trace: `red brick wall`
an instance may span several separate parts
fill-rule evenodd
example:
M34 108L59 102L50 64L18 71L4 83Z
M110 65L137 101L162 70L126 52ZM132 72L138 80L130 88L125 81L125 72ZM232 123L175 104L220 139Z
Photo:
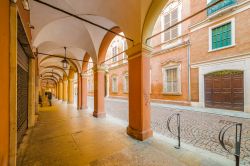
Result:
M191 71L191 81L190 79L191 83L191 101L196 102L200 101L199 100L199 72L198 68L192 68Z
M166 53L152 57L151 60L151 74L152 72L151 79L151 98L154 99L174 100L183 101L187 100L188 96L188 90L187 63L187 49L185 45L184 47L176 49ZM169 61L173 61L177 62L179 61L181 65L181 89L182 94L177 96L166 95L162 94L163 90L163 84L162 65Z
M192 43L191 52L191 63L197 63L205 61L214 60L214 59L223 58L250 52L250 40L249 36L250 32L249 28L245 28L250 26L249 16L250 12L249 10L242 12L234 16L235 20L236 32L236 46L221 50L212 52L208 52L209 46L209 27L206 27L198 30L192 33L191 34L191 45ZM216 22L215 24L209 25L212 26L221 22Z

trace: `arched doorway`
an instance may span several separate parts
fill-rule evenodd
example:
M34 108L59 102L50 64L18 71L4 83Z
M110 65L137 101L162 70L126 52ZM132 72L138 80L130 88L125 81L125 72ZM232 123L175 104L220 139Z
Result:
M205 90L205 107L216 108L234 110L240 111L244 111L244 78L243 71L231 70L222 70L224 71L219 71L211 73L205 75L204 80L205 86L204 84Z

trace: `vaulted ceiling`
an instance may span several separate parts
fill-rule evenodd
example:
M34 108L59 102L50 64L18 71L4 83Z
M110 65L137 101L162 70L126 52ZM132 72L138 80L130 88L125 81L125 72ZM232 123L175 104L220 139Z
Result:
M33 0L30 1L31 15L31 24L36 28L32 30L32 39L33 47L37 48L39 52L64 56L64 47L67 46L67 57L83 60L86 52L90 55L93 62L96 62L98 57L98 52L102 41L107 31L75 18ZM126 37L133 39L135 44L141 42L141 36L145 18L152 2L153 1L161 1L159 0L40 0L57 7L85 19L100 25L108 29L115 27L120 27ZM43 55L39 55L39 64L44 67L39 69L41 73L51 70L49 66L56 66L61 67L60 58L49 58ZM79 74L81 71L82 62L78 61L72 61L73 65L72 66ZM64 73L59 70L53 70L62 76Z

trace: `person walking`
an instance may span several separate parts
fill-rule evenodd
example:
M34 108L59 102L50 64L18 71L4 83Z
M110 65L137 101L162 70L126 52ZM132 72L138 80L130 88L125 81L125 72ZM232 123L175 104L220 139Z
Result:
M51 103L52 97L51 91L49 94L48 92L48 95L49 105L52 106L52 101Z

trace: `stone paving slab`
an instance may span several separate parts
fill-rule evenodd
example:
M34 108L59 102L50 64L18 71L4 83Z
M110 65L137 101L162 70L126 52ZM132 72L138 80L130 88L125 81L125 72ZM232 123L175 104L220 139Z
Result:
M203 112L195 111L190 111L190 107L174 106L176 107L171 108L170 105L164 106L164 104L155 104L151 104L152 111L151 116L151 126L154 131L170 138L177 139L167 130L167 123L168 117L175 113L181 113L181 141L199 148L204 149L209 151L220 155L225 156L230 159L234 160L234 156L230 154L223 149L219 143L218 136L220 131L225 125L230 124L236 122L243 124L243 128L241 150L241 164L250 166L250 119L246 118L240 118L239 113L237 117L231 116L234 114L230 112L230 116L227 116L227 110L225 114L223 114L220 109L220 114L218 114L218 109L216 114L202 111ZM128 120L128 104L126 100L112 99L106 99L105 108L108 114L116 118L122 119L127 122ZM226 146L232 153L234 149L234 138L235 132L234 128L228 131L225 137ZM174 118L170 125L170 126L175 134L177 127L176 124L176 119ZM93 98L90 97L88 101L90 108L93 107ZM183 108L189 108L187 111ZM180 107L183 109L178 109Z
M177 150L169 143L159 137L153 137L143 142L133 139L126 134L126 125L119 124L117 119L103 118L96 118L92 116L92 113L85 110L77 110L74 106L59 102L56 102L56 106L44 108L42 112L40 112L36 126L32 129L28 130L27 134L20 147L18 153L17 165L20 166L117 166L201 166L232 166L234 165L232 161L218 155L214 158L206 154L198 152L194 152L184 148Z

